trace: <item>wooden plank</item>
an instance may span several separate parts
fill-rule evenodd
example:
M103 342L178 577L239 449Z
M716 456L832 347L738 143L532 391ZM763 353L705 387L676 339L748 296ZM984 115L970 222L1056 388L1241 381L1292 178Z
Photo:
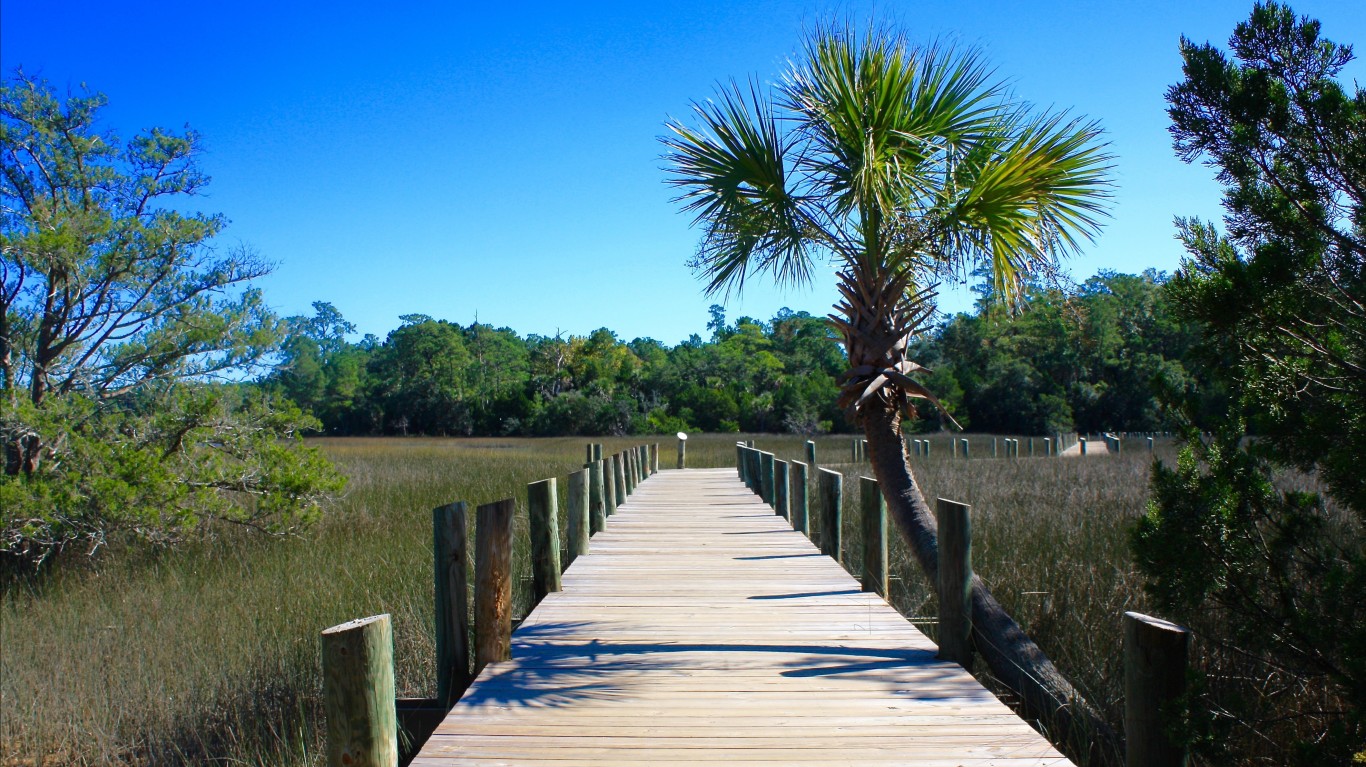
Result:
M861 591L862 585L745 487L734 469L673 471L647 476L592 542L592 552L577 557L563 573L563 591L549 593L512 636L511 660L486 666L413 763L427 767L514 765L734 765L738 767L828 764L1033 767L1070 764L957 664L935 659L937 647L875 593Z

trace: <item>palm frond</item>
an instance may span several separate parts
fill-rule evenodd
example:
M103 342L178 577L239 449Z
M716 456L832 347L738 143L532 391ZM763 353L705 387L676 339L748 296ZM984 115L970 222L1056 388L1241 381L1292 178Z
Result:
M812 252L821 242L820 225L803 210L803 202L790 171L788 156L794 140L780 131L773 104L757 83L751 83L747 96L734 82L718 93L718 100L692 105L701 127L694 129L673 120L666 125L675 135L663 139L670 172L668 183L682 190L675 199L706 229L696 264L706 279L708 294L741 289L747 276L767 271L780 284L800 285L809 282L813 265Z

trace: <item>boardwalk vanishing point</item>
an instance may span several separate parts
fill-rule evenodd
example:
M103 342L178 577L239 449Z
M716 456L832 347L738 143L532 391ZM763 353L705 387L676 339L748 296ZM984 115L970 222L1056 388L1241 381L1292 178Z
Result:
M1072 764L957 664L936 660L936 646L876 594L862 592L858 582L742 485L733 469L664 471L643 482L563 575L563 590L546 596L513 635L512 660L486 666L412 762L425 767L476 765L733 765L737 767L788 765L915 765L919 767L1028 767Z

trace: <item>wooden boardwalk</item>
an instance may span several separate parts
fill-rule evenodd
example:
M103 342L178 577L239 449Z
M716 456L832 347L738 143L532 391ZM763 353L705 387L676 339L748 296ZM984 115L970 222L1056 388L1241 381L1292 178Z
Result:
M877 596L860 592L859 583L743 486L733 470L664 471L643 482L564 575L564 590L545 599L513 635L513 660L487 667L421 750L414 765L544 765L548 767L709 764L748 767L787 765L914 765L921 767L1065 765L1069 762L957 665L935 660L935 645Z

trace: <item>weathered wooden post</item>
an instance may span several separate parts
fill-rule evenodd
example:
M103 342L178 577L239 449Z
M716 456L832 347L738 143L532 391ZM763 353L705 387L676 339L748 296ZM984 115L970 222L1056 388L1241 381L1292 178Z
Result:
M859 448L860 460L867 461L868 457L867 448L868 444L866 439L859 439Z
M558 522L558 502L557 479L551 478L527 485L529 530L532 551L533 605L538 603L549 593L561 590L560 542Z
M1052 456L1052 439L1047 437L1043 438L1044 446L1044 452L1045 456Z
M1032 437L1030 437L1028 443L1028 457L1035 457L1035 439Z
M938 574L937 593L940 606L939 629L939 658L955 662L970 670L973 664L973 653L971 633L971 604L972 582L970 506L939 497L936 504L936 515L938 519Z
M587 465L589 489L588 513L589 519L589 532L590 536L604 529L606 517L606 503L604 483L604 463L600 458Z
M586 445L586 454L585 463L593 461L593 452L594 446L591 442Z
M516 503L511 498L479 506L476 513L475 588L475 666L472 672L476 675L489 663L509 660L512 610L511 568L512 544L512 523Z
M994 458L998 457L997 448L997 438L993 437L991 442L992 446L992 457Z
M762 484L761 480L762 466L762 452L752 446L747 449L747 459L749 463L750 471L750 490L756 494L762 495Z
M816 459L816 443L812 440L807 440L805 443L805 452L806 462L812 470L815 470L818 466Z
M1189 630L1176 624L1134 612L1125 612L1124 617L1124 650L1126 767L1185 767L1188 758L1187 748L1171 741L1167 735L1171 721L1167 713L1185 692L1190 640Z
M885 598L888 578L886 505L876 480L869 477L860 477L863 547L863 569L861 581L862 591L875 592Z
M624 490L626 497L633 496L636 484L636 480L633 455L631 450L627 449L620 453L622 460Z
M826 469L818 469L818 501L820 506L821 532L820 547L822 554L833 557L837 562L841 562L842 538L842 474Z
M809 508L808 467L806 463L795 461L791 461L789 466L791 477L789 497L790 517L794 529L805 534L809 534Z
M963 459L968 459L970 456L970 447L968 438L961 438L961 450Z
M466 522L467 505L463 502L457 502L433 509L433 538L436 660L437 668L437 699L449 709L472 679L469 669L468 616L468 546Z
M586 469L568 474L567 493L567 537L568 541L565 567L570 566L578 556L588 553L590 544L589 505L590 505L589 470Z
M609 517L615 514L620 501L617 496L617 486L615 481L616 465L615 456L608 456L603 460L604 476L604 502L605 516Z
M684 469L686 465L686 446L687 436L685 432L677 432L677 469Z
M774 501L773 506L776 514L785 519L790 519L789 500L788 496L790 487L789 480L788 462L784 460L774 460Z
M1146 438L1147 445L1148 451L1151 455L1154 449L1154 440L1151 436Z
M393 640L390 615L383 614L337 625L322 631L321 637L324 707L326 726L326 755L328 767L396 767L398 760L398 745L393 662Z
M744 453L743 455L744 448L742 443L738 441L736 443L736 467L738 476L743 483L745 479Z
M637 447L638 461L638 465L640 469L642 481L652 475L649 457L649 450L647 445L642 444Z
M774 503L774 479L775 467L773 454L765 451L760 451L760 498L772 507Z
M625 456L621 453L617 453L613 462L614 470L614 486L616 505L611 511L614 513L627 501L627 490L625 478Z
M1078 439L1080 454L1085 456L1087 453L1087 443L1088 441L1086 437L1079 437Z
M660 471L659 466L659 461L660 447L658 443L652 443L650 446L650 450L652 473L657 473Z
M931 454L930 444L930 440L927 438L922 441L922 457L929 458Z

